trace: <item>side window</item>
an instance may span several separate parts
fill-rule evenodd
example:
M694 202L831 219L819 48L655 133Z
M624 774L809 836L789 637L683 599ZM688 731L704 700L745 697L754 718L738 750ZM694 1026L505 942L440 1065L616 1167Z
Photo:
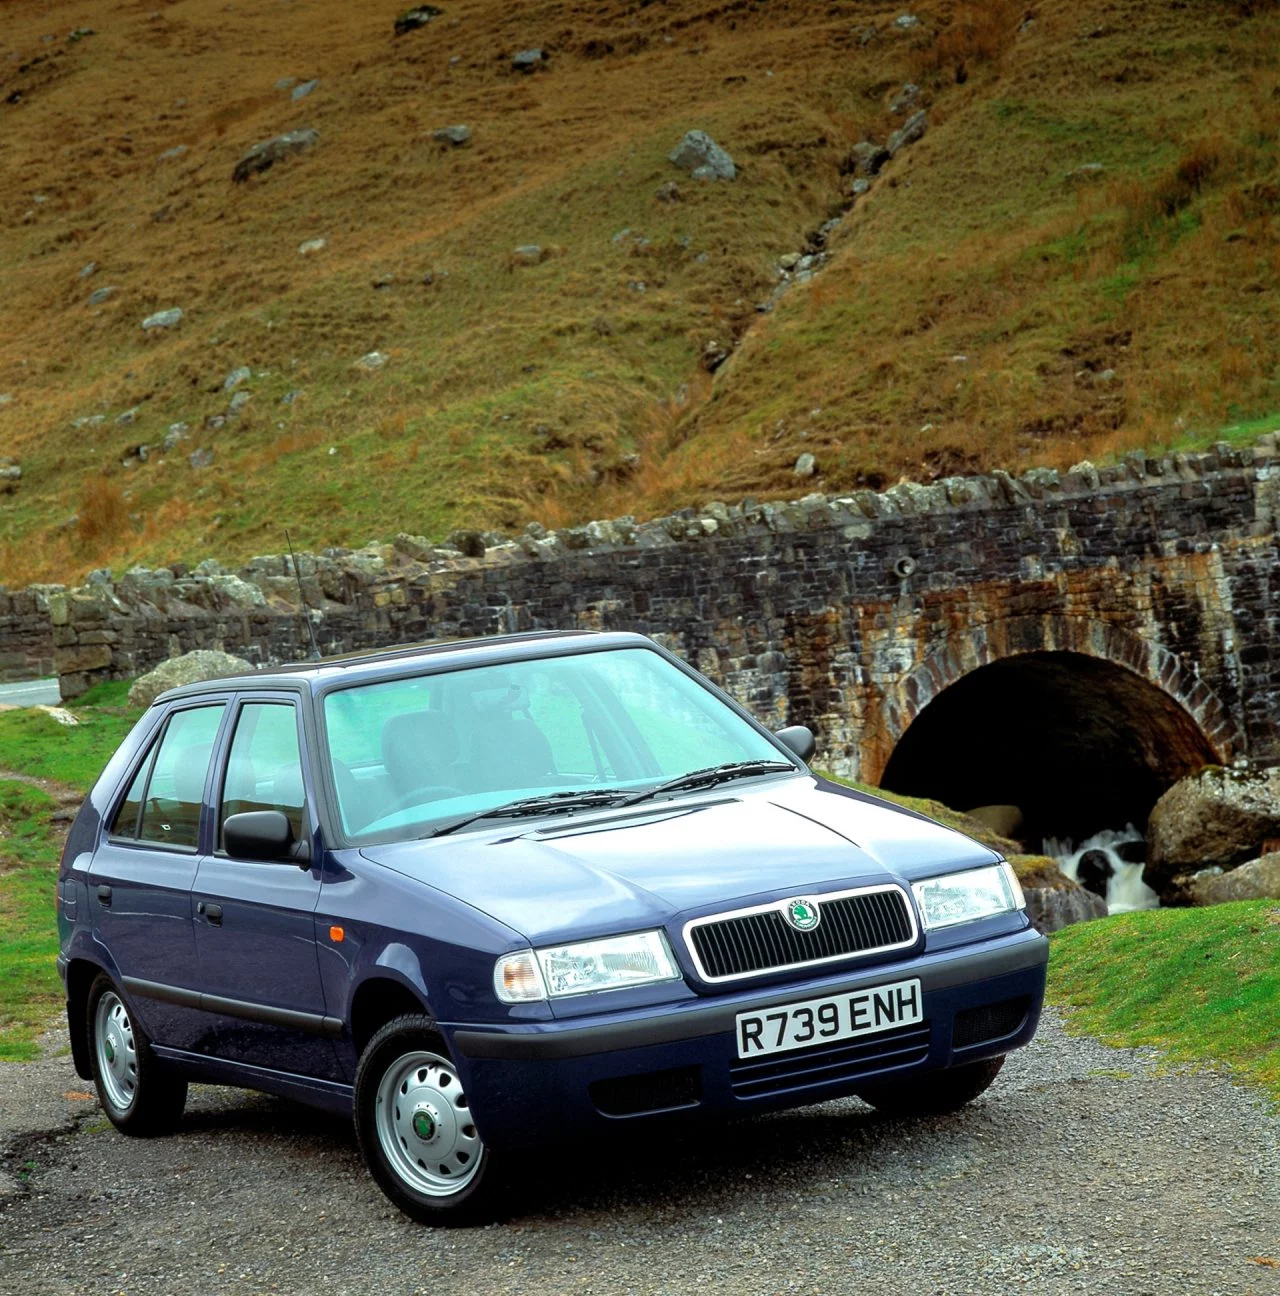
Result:
M204 786L214 743L223 714L223 705L216 705L175 712L169 720L153 762L145 791L138 836L143 841L191 850L197 847Z
M153 765L158 743L153 742L130 785L125 797L111 826L111 835L120 837L135 838L138 833L138 822L147 782Z
M304 797L302 769L295 708L289 703L253 702L241 706L228 756L219 821L220 827L230 815L250 811L279 810L289 818L296 838L302 837Z

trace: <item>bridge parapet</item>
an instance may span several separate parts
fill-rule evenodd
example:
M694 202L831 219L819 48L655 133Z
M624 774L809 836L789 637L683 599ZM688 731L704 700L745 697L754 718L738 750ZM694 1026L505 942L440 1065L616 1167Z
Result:
M1276 537L1280 471L1275 434L1250 447L1220 444L1208 453L1129 457L1120 465L963 477L777 503L712 504L643 523L626 517L548 533L535 526L518 538L466 533L457 542L477 557L405 534L391 544L299 555L300 572L323 652L338 653L419 640L550 628L631 628L657 637L720 681L768 724L810 723L823 734L822 761L842 773L876 782L905 731L930 700L981 665L1021 654L1068 652L1104 660L1151 683L1191 717L1215 759L1280 763L1280 560ZM83 587L42 593L64 696L73 698L98 679L131 677L175 653L213 646L265 664L303 658L310 647L289 557L272 554L231 572L212 562L92 577ZM10 629L0 607L0 653Z

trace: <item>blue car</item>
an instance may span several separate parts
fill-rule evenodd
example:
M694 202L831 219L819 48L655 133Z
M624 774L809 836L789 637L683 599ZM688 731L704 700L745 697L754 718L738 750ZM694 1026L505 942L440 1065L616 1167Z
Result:
M182 687L160 696L110 761L72 826L57 884L60 961L75 1064L119 1130L140 1136L170 1129L182 1114L189 1081L243 1085L351 1115L368 1168L391 1201L416 1220L445 1224L491 1219L523 1151L557 1141L705 1115L744 1116L852 1095L896 1115L952 1111L990 1086L1008 1052L1032 1039L1044 996L1047 941L1030 927L1014 871L987 847L923 817L810 773L814 736L801 726L772 734L705 678L642 635L611 633L527 635L402 649Z

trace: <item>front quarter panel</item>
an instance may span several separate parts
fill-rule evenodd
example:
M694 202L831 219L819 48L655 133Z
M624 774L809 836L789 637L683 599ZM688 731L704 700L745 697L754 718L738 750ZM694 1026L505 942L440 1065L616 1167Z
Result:
M512 1023L546 1020L550 1014L545 1004L505 1005L496 1000L492 986L494 964L499 955L526 943L517 933L453 897L371 861L351 849L328 853L316 922L321 975L327 1009L347 1026L339 1048L352 1075L357 1061L350 1033L352 1003L361 984L375 978L397 982L421 1000L427 1013L439 1022Z

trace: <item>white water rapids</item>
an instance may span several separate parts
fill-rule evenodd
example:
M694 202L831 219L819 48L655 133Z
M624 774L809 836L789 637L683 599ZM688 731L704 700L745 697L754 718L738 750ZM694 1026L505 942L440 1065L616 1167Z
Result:
M1043 853L1056 859L1064 874L1104 898L1111 914L1158 907L1158 895L1142 881L1144 851L1138 845L1144 841L1142 834L1129 824L1124 830L1105 830L1075 845L1070 840L1046 839L1043 844Z

